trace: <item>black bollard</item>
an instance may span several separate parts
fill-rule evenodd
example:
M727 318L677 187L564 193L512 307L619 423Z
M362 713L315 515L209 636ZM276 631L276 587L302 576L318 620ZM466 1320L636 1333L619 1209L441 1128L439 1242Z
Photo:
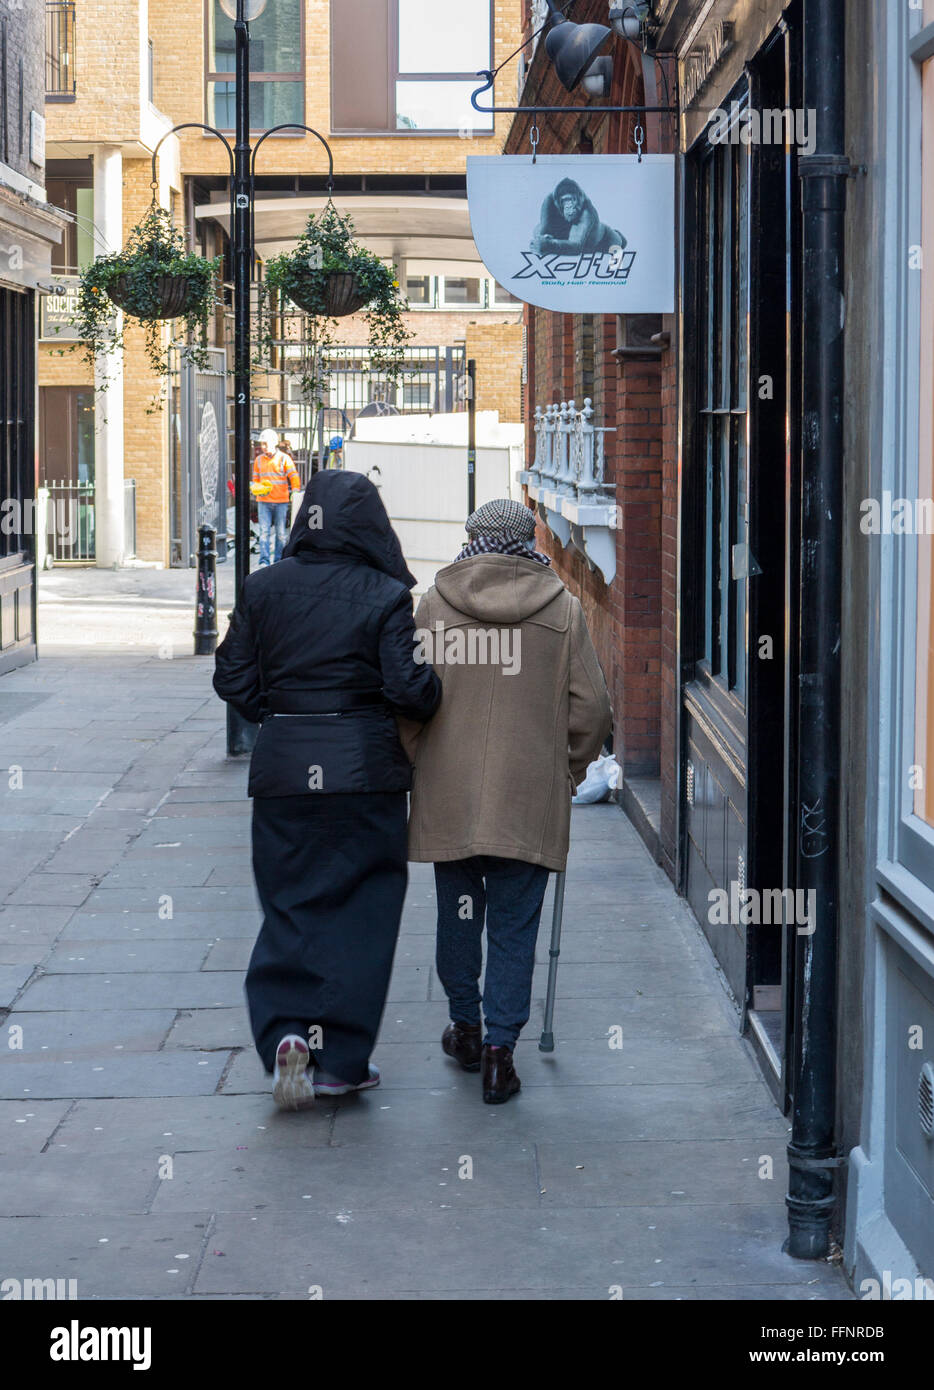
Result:
M212 655L215 651L218 637L216 595L216 533L214 528L203 524L198 531L196 614L194 632L194 655Z

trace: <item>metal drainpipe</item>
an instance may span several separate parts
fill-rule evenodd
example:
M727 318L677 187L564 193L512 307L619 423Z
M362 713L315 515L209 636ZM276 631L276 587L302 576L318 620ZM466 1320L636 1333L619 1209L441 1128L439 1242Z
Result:
M804 11L804 108L816 111L817 133L815 152L799 159L802 192L803 314L802 337L802 415L797 718L796 887L814 895L810 934L796 929L793 1052L793 1106L789 1164L787 1253L799 1259L821 1259L829 1254L835 1167L839 1166L835 1145L836 975L839 898L840 670L843 463L844 285L843 265L846 180L851 169L844 153L844 0L806 0Z

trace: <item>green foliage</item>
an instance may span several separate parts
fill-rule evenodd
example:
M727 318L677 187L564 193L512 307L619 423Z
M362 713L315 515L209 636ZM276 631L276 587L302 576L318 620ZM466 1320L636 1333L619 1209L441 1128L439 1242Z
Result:
M119 295L125 323L133 320L145 329L145 351L153 371L164 380L169 370L169 343L164 332L165 319L160 317L161 301L160 276L180 276L187 282L184 302L175 320L177 343L183 360L207 367L208 324L216 304L219 263L187 252L182 232L173 225L168 211L153 204L141 222L132 230L123 251L98 257L81 273L75 325L82 341L77 345L93 367L100 353L124 348L124 326L118 327L118 305L110 298L111 290ZM97 378L101 389L107 386L107 379Z
M339 213L330 200L318 215L313 214L293 251L268 260L260 287L260 344L255 366L270 366L277 339L274 329L276 317L285 311L287 300L298 306L311 320L310 351L301 361L298 374L305 399L318 410L326 402L330 375L330 353L337 339L338 319L328 315L327 292L331 274L352 274L367 326L372 369L392 382L401 376L406 345L412 336L402 317L409 306L400 291L397 270L353 240L353 221Z

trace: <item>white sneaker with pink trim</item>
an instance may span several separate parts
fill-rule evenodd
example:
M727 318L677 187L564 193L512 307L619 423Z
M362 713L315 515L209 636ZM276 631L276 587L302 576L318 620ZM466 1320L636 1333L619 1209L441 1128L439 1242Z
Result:
M274 1075L273 1097L276 1104L280 1109L297 1110L314 1105L315 1089L309 1069L310 1055L308 1045L300 1035L285 1035L277 1047Z
M377 1067L371 1063L367 1066L369 1074L367 1079L356 1085L347 1083L332 1075L317 1068L314 1071L314 1093L318 1096L340 1096L354 1092L364 1091L376 1087L380 1084L380 1073Z

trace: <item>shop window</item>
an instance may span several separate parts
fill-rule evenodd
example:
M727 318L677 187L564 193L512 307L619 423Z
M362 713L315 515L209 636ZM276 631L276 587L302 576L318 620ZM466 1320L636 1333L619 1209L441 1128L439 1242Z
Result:
M471 106L470 95L480 84L475 74L492 66L492 5L489 0L460 0L456 6L446 6L441 20L437 0L331 0L331 83L332 129L340 131L407 131L434 134L469 130L481 133L493 131L492 116L479 113Z
M261 15L250 23L250 65L249 104L251 129L260 132L288 122L301 124L304 119L303 0L269 0ZM207 50L206 103L208 123L224 131L235 129L235 37L233 21L225 15L218 0L207 0Z
M699 461L703 479L703 523L697 557L697 592L701 600L702 639L698 656L715 678L741 702L745 694L746 654L746 550L748 467L746 442L749 272L749 146L721 144L707 147L700 174L701 242L699 249L699 346L698 418Z

